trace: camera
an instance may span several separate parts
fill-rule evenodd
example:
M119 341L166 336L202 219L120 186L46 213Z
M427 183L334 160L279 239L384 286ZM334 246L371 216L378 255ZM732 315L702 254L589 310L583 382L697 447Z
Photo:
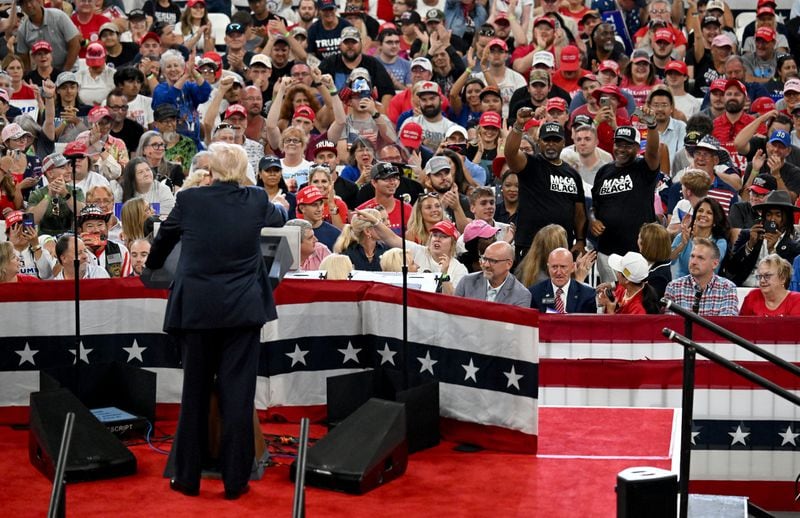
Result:
M608 97L602 97L599 99L599 103L601 107L606 107L611 106L611 99Z
M774 221L768 221L764 222L764 228L765 232L770 233L777 233L778 231L778 227L776 222Z
M614 290L610 287L606 288L605 293L606 296L610 302L615 302Z

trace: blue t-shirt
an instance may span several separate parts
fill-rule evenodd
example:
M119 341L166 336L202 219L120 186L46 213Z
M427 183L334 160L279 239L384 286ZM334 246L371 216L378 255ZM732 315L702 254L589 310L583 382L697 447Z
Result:
M334 245L340 234L340 230L331 224L323 221L319 227L313 229L315 235L319 242L323 243L331 250L333 251Z
M339 47L341 40L341 33L344 28L352 25L341 17L337 26L332 30L328 30L323 27L321 20L315 22L308 28L307 48L307 52L314 54L321 60L339 52Z
M401 84L406 85L411 83L411 68L410 61L400 58L396 59L394 63L389 64L382 61L378 55L376 58L384 67L391 77L393 79Z

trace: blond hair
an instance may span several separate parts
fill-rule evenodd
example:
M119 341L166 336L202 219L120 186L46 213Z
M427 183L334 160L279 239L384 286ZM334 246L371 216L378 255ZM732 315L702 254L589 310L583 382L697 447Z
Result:
M562 226L555 224L550 224L540 229L536 234L533 240L531 247L518 266L515 272L516 276L523 285L530 286L536 282L542 272L548 272L547 261L550 253L557 248L569 248L566 231Z
M334 245L334 253L339 254L348 248L355 242L359 243L364 236L365 231L376 226L377 223L373 223L373 219L376 221L381 221L381 212L375 209L365 209L361 210L368 215L369 219L362 217L358 214L354 215L351 222L345 225Z
M225 182L241 184L246 181L246 173L248 162L246 153L242 146L221 142L215 142L208 147L211 153L210 168L213 179Z
M320 264L319 269L326 272L326 280L347 280L353 269L353 264L348 256L340 254L329 254Z

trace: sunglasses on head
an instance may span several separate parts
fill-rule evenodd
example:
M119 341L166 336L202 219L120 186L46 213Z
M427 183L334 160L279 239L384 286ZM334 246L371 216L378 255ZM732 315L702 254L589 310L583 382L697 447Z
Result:
M479 35L482 36L494 36L496 31L492 28L483 28L479 30Z

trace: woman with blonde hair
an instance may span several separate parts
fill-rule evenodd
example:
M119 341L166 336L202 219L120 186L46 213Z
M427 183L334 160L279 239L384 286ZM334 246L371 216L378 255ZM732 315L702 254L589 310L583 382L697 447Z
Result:
M281 160L282 173L290 192L294 193L302 185L308 183L308 172L313 163L305 159L305 153L309 138L307 134L301 129L296 127L290 127L282 131L280 148L284 151L284 156Z
M316 186L325 197L323 205L323 216L324 220L329 222L340 229L349 221L348 208L344 201L338 196L336 196L334 189L334 181L329 167L325 165L315 165L311 167L308 179L308 184Z
M190 0L186 5L178 23L174 27L173 31L182 35L185 39L184 46L191 50L193 49L199 53L215 51L215 39L212 32L212 26L204 0Z
M649 267L649 274L647 278L647 283L654 288L659 299L664 296L666 286L672 279L670 255L671 257L671 238L669 232L661 225L657 223L645 223L640 230L638 240L638 245L641 255L647 260Z
M121 212L122 231L121 236L127 248L134 240L146 238L145 227L145 221L154 214L148 203L143 198L133 198L124 203Z
M20 267L20 261L11 242L0 242L0 283L28 282L35 281L39 281L38 277L19 273Z
M403 260L403 252L401 248L391 248L382 255L380 261L382 271L387 272L402 272ZM407 249L406 254L406 264L409 273L415 273L419 270L411 255Z
M547 262L549 254L557 248L564 248L569 249L566 230L562 226L555 224L551 224L542 228L535 235L531 247L518 266L514 274L522 284L529 287L549 278L548 271Z
M381 271L380 262L380 257L388 248L378 240L378 234L375 228L381 221L381 213L376 209L364 209L352 218L351 222L343 227L341 234L334 244L334 253L346 255L350 258L355 270L374 271Z
M326 280L348 280L353 270L353 264L349 256L335 253L325 257L320 264L319 269L326 272Z
M407 226L406 239L415 243L420 244L427 243L430 230L433 226L443 220L444 216L444 211L437 191L420 195L415 203Z

